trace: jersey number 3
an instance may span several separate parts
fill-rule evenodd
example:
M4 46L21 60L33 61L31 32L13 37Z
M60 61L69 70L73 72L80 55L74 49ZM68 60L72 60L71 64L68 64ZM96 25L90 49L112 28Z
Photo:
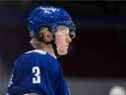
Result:
M33 75L32 82L33 84L37 84L41 83L40 68L38 66L34 66L33 68L32 66L32 71Z

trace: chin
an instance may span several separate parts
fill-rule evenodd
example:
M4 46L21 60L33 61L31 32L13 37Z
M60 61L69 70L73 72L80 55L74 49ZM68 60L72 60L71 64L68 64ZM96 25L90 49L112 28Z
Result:
M61 56L66 55L69 53L66 51L64 52L59 52L57 53Z

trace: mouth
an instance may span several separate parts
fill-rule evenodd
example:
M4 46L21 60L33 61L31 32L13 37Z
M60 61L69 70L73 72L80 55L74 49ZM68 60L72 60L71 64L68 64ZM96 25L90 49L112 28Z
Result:
M67 50L69 47L69 45L66 45Z

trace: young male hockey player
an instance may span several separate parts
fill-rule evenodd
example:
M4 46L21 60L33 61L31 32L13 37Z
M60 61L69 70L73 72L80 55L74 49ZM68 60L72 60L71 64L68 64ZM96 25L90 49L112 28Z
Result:
M63 77L63 74L61 65L56 58L62 55L66 55L68 53L68 49L69 45L71 42L73 37L75 37L75 26L70 16L64 9L50 6L40 6L36 8L30 13L30 14L28 18L28 27L30 34L31 39L30 44L36 49L27 52L20 56L15 62L13 72L10 83L8 87L7 95L70 95L67 85Z

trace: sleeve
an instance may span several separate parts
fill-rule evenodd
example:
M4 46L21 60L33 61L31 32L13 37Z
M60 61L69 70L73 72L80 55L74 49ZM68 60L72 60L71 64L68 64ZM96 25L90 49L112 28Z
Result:
M19 79L23 76L21 76L22 71L20 67L20 66L17 65L21 63L20 59L21 61L21 58L18 58L14 64L13 70L12 73L8 87L7 94L8 95L23 95L23 94L25 90L26 89L22 87L17 84L19 80L20 81Z
M58 93L57 95L71 95L70 90L68 87L68 86L65 80L63 75L63 71L60 65L58 73L58 84L56 85L58 85L57 89Z

